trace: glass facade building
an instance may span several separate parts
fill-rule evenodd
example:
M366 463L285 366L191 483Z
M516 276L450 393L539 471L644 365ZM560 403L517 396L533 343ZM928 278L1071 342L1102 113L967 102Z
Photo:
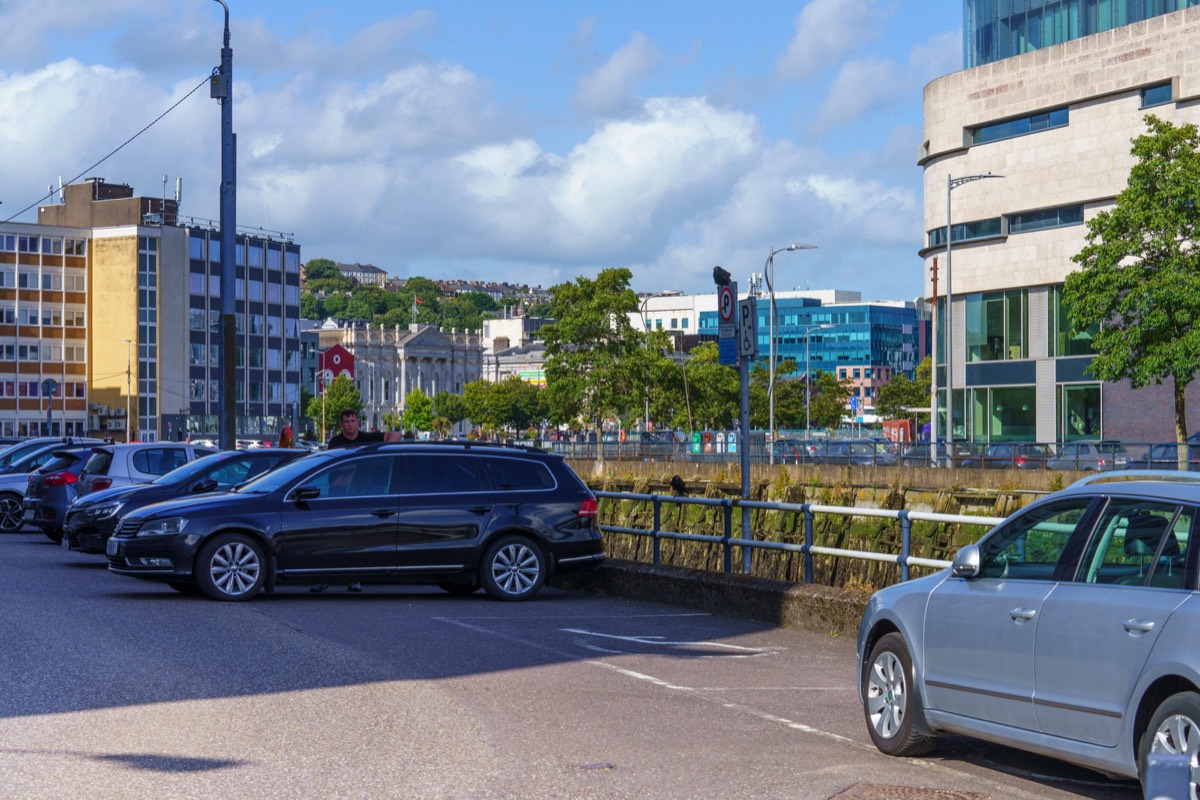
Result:
M1079 38L1200 4L1200 0L964 0L964 68L972 68L1055 44Z

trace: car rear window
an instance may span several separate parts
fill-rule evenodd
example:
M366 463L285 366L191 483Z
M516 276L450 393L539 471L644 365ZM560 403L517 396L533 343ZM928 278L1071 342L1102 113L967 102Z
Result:
M164 475L174 469L187 463L187 455L184 450L175 448L150 448L140 450L134 453L132 459L132 464L135 470L144 474Z
M493 488L502 491L531 491L553 489L556 483L547 466L537 462L506 458L486 458L483 463Z
M106 475L111 464L112 459L112 455L111 451L102 450L94 452L85 465L82 475Z

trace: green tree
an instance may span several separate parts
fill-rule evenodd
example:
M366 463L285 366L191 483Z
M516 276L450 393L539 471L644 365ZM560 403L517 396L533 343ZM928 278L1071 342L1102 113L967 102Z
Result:
M740 388L738 370L730 366L719 364L718 344L710 342L699 345L692 350L686 366L691 406L696 427L707 429L730 429L738 417Z
M352 410L357 414L361 414L363 403L359 392L350 378L344 375L338 375L333 381L325 386L324 398L318 395L310 400L306 409L307 416L314 421L316 434L320 435L323 427L325 438L330 438L338 429L342 410Z
M557 419L580 416L591 426L599 441L604 420L611 417L625 419L632 406L644 396L646 376L640 367L645 362L637 356L643 338L632 328L628 315L638 310L637 296L629 286L632 274L628 268L609 268L601 271L594 280L580 277L573 283L560 284L551 289L553 323L543 326L541 333L546 345L547 396Z
M797 370L797 362L792 359L785 359L777 365L775 377L775 426L777 430L802 427L805 419L805 395L803 378L784 377ZM752 366L750 373L750 428L766 429L770 428L770 373L768 365L757 363Z
M839 382L835 374L831 372L816 371L813 383L810 415L813 426L830 430L837 429L848 412L848 404L853 389L850 380Z
M483 379L479 379L465 385L462 397L466 417L475 427L482 427L489 426L494 427L498 424L495 419L492 408L491 391L494 384Z
M875 404L876 413L881 417L887 419L915 418L918 426L929 419L929 413L913 414L909 408L929 408L931 393L931 359L927 357L918 365L916 379L910 379L900 373L894 373L888 383L880 387Z
M300 314L302 318L309 319L323 319L325 315L322 302L319 298L307 292L301 294L300 303Z
M424 392L415 388L406 394L404 407L401 417L402 428L406 431L431 431L433 418L432 410L433 402Z
M332 260L324 258L312 259L305 263L304 268L304 275L306 282L314 280L319 280L338 279L343 277L336 266L336 262Z
M541 400L542 390L530 383L515 376L491 386L491 397L495 420L502 426L518 433L531 426L540 426L545 417Z
M446 418L451 424L455 424L467 418L467 410L462 396L446 391L440 391L433 398L432 412L435 418L440 417Z
M1074 336L1092 330L1095 356L1088 370L1102 381L1128 380L1134 389L1172 381L1180 469L1187 469L1187 429L1185 391L1200 369L1200 251L1196 246L1200 224L1200 132L1194 123L1177 126L1148 114L1148 132L1133 139L1132 155L1137 159L1113 208L1099 213L1087 222L1087 244L1073 259L1081 268L1067 277L1062 295Z

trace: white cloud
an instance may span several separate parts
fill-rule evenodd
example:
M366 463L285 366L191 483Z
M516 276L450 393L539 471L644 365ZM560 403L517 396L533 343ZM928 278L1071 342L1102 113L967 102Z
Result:
M826 98L811 123L812 130L819 134L844 125L869 112L885 109L903 98L910 92L915 93L913 84L901 73L893 62L886 60L853 60L842 65L827 92Z
M587 113L603 117L614 117L626 115L637 110L639 103L634 95L634 90L638 82L651 73L661 60L662 56L658 49L640 33L635 32L628 43L618 50L600 67L582 78L575 99L576 107Z
M777 76L787 81L805 81L837 65L842 58L858 49L865 43L881 36L882 11L873 0L862 2L846 2L842 0L811 0L801 11L796 20L796 31L785 52L777 61L775 71Z

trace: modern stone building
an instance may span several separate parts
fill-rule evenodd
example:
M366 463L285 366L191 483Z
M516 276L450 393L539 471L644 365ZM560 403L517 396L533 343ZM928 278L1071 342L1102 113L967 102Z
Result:
M951 386L954 439L1057 441L1116 437L1131 442L1175 439L1170 385L1132 391L1127 383L1101 383L1087 374L1092 355L1089 335L1073 336L1060 299L1063 282L1075 266L1071 259L1085 245L1085 221L1113 205L1132 168L1131 139L1145 132L1144 116L1152 113L1175 124L1200 122L1200 7L1165 12L1181 4L1111 2L1099 18L1092 4L1074 2L998 4L983 0L966 0L965 70L932 81L924 93L924 140L918 160L924 170L925 296L937 300L936 318L940 432L946 430L947 380ZM1189 391L1189 425L1200 424L1200 386ZM949 317L945 296L953 291ZM947 253L947 226L953 231Z

